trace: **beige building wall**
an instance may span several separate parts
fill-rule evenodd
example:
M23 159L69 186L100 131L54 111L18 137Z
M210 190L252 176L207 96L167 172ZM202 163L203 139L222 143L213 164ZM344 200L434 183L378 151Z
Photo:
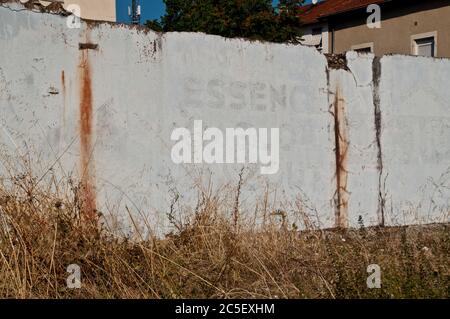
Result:
M81 10L81 17L87 19L94 20L109 21L116 22L116 0L65 0L65 7L71 4L76 4L80 6Z
M361 45L365 46L369 44L373 43L373 52L377 55L393 53L408 54L413 54L413 42L412 37L421 34L430 34L435 32L437 41L436 50L436 57L450 57L450 0L443 0L441 1L426 1L422 4L412 5L406 8L399 8L385 12L381 11L382 21L381 29L371 29L367 27L366 22L367 16L357 21L350 19L339 18L340 22L335 22L333 27L334 33L330 34L331 45L334 47L334 53L341 53L350 50L356 46Z
M67 10L68 5L74 4L79 5L81 10L80 16L85 19L94 20L116 22L116 0L61 0L61 2L64 2L64 6ZM46 1L40 1L42 4L47 5L50 3Z

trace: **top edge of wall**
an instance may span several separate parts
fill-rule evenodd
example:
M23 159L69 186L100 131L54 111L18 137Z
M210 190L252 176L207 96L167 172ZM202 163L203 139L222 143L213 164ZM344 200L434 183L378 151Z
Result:
M177 35L189 35L193 37L201 37L209 39L219 39L222 41L238 42L242 43L266 46L270 45L282 47L299 48L303 48L309 50L319 57L325 57L314 48L313 48L299 44L271 42L262 40L243 38L238 37L230 38L217 35L200 32L181 32L177 31L167 32L159 32L145 26L141 25L127 24L108 21L94 20L83 18L80 17L80 20L85 27L91 30L104 26L108 26L112 29L127 30L147 34L152 34L159 38L165 38L166 36ZM64 9L63 4L55 3L48 6L44 6L37 1L35 3L29 2L24 3L20 0L0 0L0 9L2 8L18 11L26 10L38 14L47 14L66 18L72 14L72 13Z
M218 35L208 34L201 32L181 32L177 31L169 32L159 32L142 25L129 24L99 20L93 20L80 17L80 20L86 24L88 28L92 28L104 25L108 25L117 28L125 28L131 30L136 30L145 33L153 33L162 36L166 34L175 34L179 33L188 34L194 34L205 35L209 37L215 37L227 40L239 40L251 43L270 44L274 44L286 46L302 46L288 43L280 43L236 37L232 38L223 37ZM20 6L22 9L37 13L56 15L63 17L69 17L72 13L67 11L61 3L53 3L47 6L42 5L38 2L23 2L19 0L0 0L0 6L3 4L12 4ZM8 9L8 6L2 6Z
M159 32L142 25L137 25L120 23L108 21L94 20L80 18L82 22L86 23L87 27L90 28L106 25L117 28L125 28L130 30L134 30L145 33L154 33L161 37L167 34L188 34L203 35L210 37L220 38L224 40L233 41L233 40L244 41L249 43L268 44L297 47L301 47L313 49L312 47L300 44L281 43L237 37L233 38L229 38L218 35L208 34L201 32L181 32L177 31L169 32ZM37 13L57 15L63 17L67 17L72 14L66 10L61 3L52 3L46 6L38 2L15 0L0 0L0 6L9 9L1 4L15 4L20 6L24 9ZM358 53L354 51L348 51L340 54L330 53L326 54L315 51L320 55L326 57L329 69L341 69L348 70L347 61L350 53L357 58L364 57L375 58L374 53ZM396 53L390 53L377 57L381 59L392 57L402 57L441 61L439 60L450 61L450 58L444 57L428 57L404 54Z

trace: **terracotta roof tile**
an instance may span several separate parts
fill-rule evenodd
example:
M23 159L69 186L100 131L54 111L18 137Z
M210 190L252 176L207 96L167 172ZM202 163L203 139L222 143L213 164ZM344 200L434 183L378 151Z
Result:
M391 0L326 0L313 5L313 4L302 6L300 10L299 16L304 24L310 24L319 22L319 19L332 15L359 9L363 8L371 4L378 4L390 1Z

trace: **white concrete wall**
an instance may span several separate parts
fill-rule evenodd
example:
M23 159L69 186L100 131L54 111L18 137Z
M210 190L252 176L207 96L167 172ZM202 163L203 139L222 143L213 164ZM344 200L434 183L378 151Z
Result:
M303 203L302 208L320 227L332 227L337 224L356 226L362 221L366 226L379 224L384 218L386 224L399 223L428 222L428 212L448 222L449 196L434 189L422 190L429 180L444 182L450 163L450 127L448 121L450 96L444 85L450 78L450 61L393 56L380 61L381 77L375 76L373 56L347 55L348 70L328 69L327 59L312 48L226 39L202 34L172 33L161 35L135 28L101 24L82 24L81 29L68 29L64 17L16 9L18 4L4 4L0 9L0 108L2 116L0 142L9 154L31 154L36 176L43 176L51 166L56 176L80 178L86 151L86 136L80 140L80 113L86 103L86 77L92 82L92 119L89 151L90 171L95 188L97 207L106 215L116 215L115 220L122 225L130 225L126 206L138 222L148 221L152 228L162 230L167 224L167 213L174 198L182 196L176 206L176 214L182 216L185 209L195 207L199 191L219 190L228 183L229 187L220 191L233 199L241 165L196 164L176 165L171 160L171 131L178 127L192 128L194 120L202 120L205 126L222 128L233 127L280 128L280 171L274 175L260 175L258 167L248 166L241 198L242 209L254 213L254 201L261 200L268 188L271 209L287 210L291 222L302 223L293 204L297 199ZM347 146L340 174L336 173L335 117L336 101L339 101L339 131L345 132L340 150ZM418 206L416 219L400 219L396 215ZM79 43L97 43L98 49L80 50ZM420 203L436 203L432 198L440 199L431 210ZM337 193L345 205L336 210ZM345 188L337 189L337 175L342 183L345 179ZM376 120L381 115L380 131ZM412 130L417 126L425 130Z
M450 72L450 59L429 59L421 57L385 56L381 61L380 101L381 105L382 127L381 137L383 160L383 172L382 177L386 202L386 208L388 223L437 222L448 222L450 213L450 92L449 88Z

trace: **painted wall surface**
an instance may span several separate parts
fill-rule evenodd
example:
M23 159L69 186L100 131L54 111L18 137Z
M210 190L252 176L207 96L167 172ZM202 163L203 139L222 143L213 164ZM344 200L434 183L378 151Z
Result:
M415 57L386 56L381 61L380 101L381 105L382 127L381 139L383 160L383 170L381 178L383 183L383 192L386 201L385 210L389 223L410 223L415 220L440 222L448 221L450 201L450 142L450 92L447 81L450 77L450 60ZM442 215L442 211L447 211L447 215Z
M255 201L263 201L267 193L271 211L278 209L288 212L289 222L303 223L300 209L320 227L349 226L423 222L449 219L450 203L448 193L442 193L449 185L450 149L448 116L450 97L444 85L450 77L450 61L396 56L383 57L380 61L368 55L347 54L347 65L337 69L330 67L325 56L308 47L254 42L190 33L170 33L161 35L136 28L107 24L82 24L81 29L68 29L64 17L25 10L13 11L19 5L9 3L0 8L0 105L2 117L0 140L4 159L11 155L11 160L2 162L5 177L7 168L21 169L16 155L31 154L35 175L47 177L50 168L61 182L69 177L83 181L85 197L106 216L109 224L127 231L126 224L131 227L128 212L142 225L148 223L152 229L164 232L168 223L167 214L172 205L178 217L196 206L200 194L219 191L225 198L234 199L242 164L174 164L171 158L171 133L175 128L184 127L193 130L194 120L202 120L204 127L280 128L280 168L276 175L260 175L259 166L247 165L241 195L241 211L255 212ZM417 219L397 217L414 207ZM422 191L430 180L435 188Z

